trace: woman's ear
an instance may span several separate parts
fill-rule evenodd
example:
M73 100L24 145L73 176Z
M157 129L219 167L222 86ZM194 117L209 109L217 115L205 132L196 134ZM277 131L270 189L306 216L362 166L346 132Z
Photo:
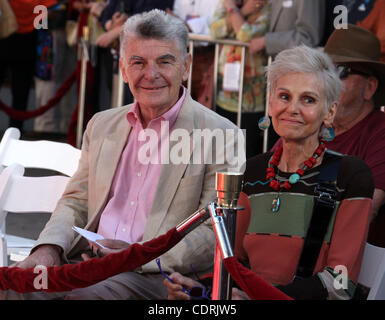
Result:
M334 120L334 118L336 114L338 106L338 103L339 102L335 101L329 106L328 110L325 115L324 120L323 122L326 127L331 127Z

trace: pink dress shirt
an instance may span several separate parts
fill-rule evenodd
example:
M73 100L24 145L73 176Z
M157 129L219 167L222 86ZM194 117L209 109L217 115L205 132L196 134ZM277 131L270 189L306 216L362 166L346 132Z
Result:
M101 216L98 229L98 233L106 238L121 240L131 243L141 241L143 236L147 219L151 209L162 166L160 161L162 152L166 144L161 144L161 122L167 121L170 131L175 123L186 94L186 90L183 86L183 93L181 97L174 106L165 113L159 117L150 121L146 129L143 128L137 102L136 101L127 114L127 120L132 127L116 171L109 194L108 202ZM142 134L150 130L154 130L157 138L151 146L151 151L157 148L158 152L153 152L150 157L149 147L151 139L148 138L144 141L140 141ZM145 163L143 155L150 159L150 163Z

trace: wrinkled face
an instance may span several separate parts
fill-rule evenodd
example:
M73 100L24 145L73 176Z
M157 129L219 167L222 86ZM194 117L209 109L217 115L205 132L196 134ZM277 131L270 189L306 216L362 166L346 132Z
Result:
M124 51L124 56L120 61L120 65L124 81L129 84L130 89L135 99L141 108L147 108L156 109L159 111L166 111L174 105L178 99L179 92L182 81L187 80L189 73L190 57L183 61L182 53L178 46L177 42L171 42L153 39L144 39L132 36L128 42Z
M282 76L278 79L270 97L270 103L269 114L272 118L272 123L274 128L278 135L287 140L293 140L297 141L311 138L318 139L319 130L323 122L330 124L334 115L331 111L326 111L325 107L326 99L316 76L308 73L295 73Z

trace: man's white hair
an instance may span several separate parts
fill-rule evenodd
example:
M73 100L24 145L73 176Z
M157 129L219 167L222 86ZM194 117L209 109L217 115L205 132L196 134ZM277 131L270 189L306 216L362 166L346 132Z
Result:
M188 29L182 20L172 16L161 10L157 9L153 9L153 10L129 17L123 26L120 32L120 49L121 57L124 57L124 51L129 40L133 36L145 39L153 39L171 41L176 41L182 53L183 60L185 60L187 56L188 38Z

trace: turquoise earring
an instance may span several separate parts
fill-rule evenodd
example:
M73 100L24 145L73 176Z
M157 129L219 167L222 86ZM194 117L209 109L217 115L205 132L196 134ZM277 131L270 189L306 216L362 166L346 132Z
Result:
M258 125L259 129L263 130L267 130L269 127L271 123L270 118L267 116L263 116L265 117L261 117L258 121Z
M332 141L335 137L335 131L333 127L325 127L321 130L320 134L321 138L326 141Z

